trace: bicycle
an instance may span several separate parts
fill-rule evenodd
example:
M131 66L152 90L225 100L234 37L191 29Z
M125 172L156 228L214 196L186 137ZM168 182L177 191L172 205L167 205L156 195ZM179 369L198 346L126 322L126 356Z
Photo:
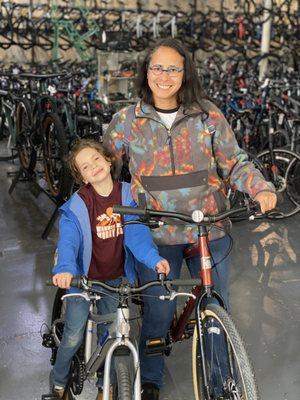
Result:
M11 73L1 73L0 80L0 139L2 146L0 154L0 161L12 161L18 157L19 150L17 140L17 136L15 118L15 113L18 102L23 101L27 110L30 106L30 103L28 99L24 97L25 89L17 74Z
M63 334L65 309L63 299L70 297L80 297L90 302L90 311L86 326L86 331L83 343L73 358L71 369L70 378L66 386L63 399L73 400L82 392L84 381L96 375L98 370L104 367L103 379L103 399L108 400L110 387L110 369L114 368L113 399L118 400L141 400L141 383L138 351L130 336L130 314L129 299L134 297L150 287L163 285L169 293L164 298L171 300L180 295L196 298L192 293L180 293L171 289L175 285L193 286L197 284L199 280L180 280L166 281L164 275L160 273L158 281L153 281L138 287L132 287L124 280L119 287L114 287L98 281L89 280L85 277L72 278L71 286L82 289L82 293L75 293L65 294L65 289L58 289L54 300L50 333L44 333L43 338L43 345L52 349L51 365L55 363L57 349ZM101 316L94 314L94 309L96 305L96 301L101 299L104 289L109 292L118 294L119 300L117 314L109 314ZM92 352L93 332L93 324L110 324L106 332L101 336L95 348ZM42 395L42 400L53 400L57 398L52 395ZM47 285L53 285L51 280ZM112 357L114 355L114 363Z
M259 400L259 395L254 372L242 339L234 323L228 313L223 299L214 289L212 278L212 261L208 245L208 227L214 223L245 212L249 214L249 218L254 219L253 214L258 210L255 204L223 212L214 216L206 216L199 210L193 211L192 216L180 213L154 210L146 208L134 208L123 206L114 206L112 212L123 214L139 215L140 220L134 220L129 223L143 223L155 228L170 222L173 218L198 227L198 243L187 248L185 253L185 257L199 255L201 261L199 273L200 280L190 293L197 297L188 299L180 313L179 318L173 320L167 338L156 338L148 341L146 352L151 354L159 351L169 355L171 344L193 336L192 357L192 367L194 394L196 400L234 399L239 400ZM214 394L214 386L213 379L216 372L223 385L223 397ZM221 361L215 345L223 340L225 359L226 366L220 370ZM191 320L191 314L195 310L196 318ZM208 301L214 300L213 304Z

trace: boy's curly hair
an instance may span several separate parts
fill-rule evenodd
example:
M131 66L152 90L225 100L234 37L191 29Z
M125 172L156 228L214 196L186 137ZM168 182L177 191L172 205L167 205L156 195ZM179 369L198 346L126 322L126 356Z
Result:
M69 153L65 160L70 170L72 175L77 183L82 183L82 177L78 169L75 158L82 149L88 148L92 148L98 151L106 160L106 161L111 162L111 175L114 181L116 178L116 168L117 170L116 162L116 158L113 152L106 147L100 143L94 140L90 139L79 139L74 142L71 148Z

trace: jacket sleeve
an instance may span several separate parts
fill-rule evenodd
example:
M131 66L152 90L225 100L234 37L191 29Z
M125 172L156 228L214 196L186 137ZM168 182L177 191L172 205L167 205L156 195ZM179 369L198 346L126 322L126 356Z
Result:
M213 106L213 110L209 112L210 118L216 121L216 130L213 141L214 153L217 165L221 170L223 179L228 179L230 184L238 189L239 191L248 193L253 199L260 191L266 191L275 192L275 189L272 183L266 181L261 173L248 159L247 153L242 149L239 146L232 130L229 124L222 113L217 107Z
M147 267L154 270L157 263L163 259L159 254L158 249L153 240L152 235L150 230L147 226L139 224L132 224L128 225L125 225L124 232L124 244L130 251L137 260L142 263ZM124 222L137 219L137 217L132 215L124 215ZM132 207L136 207L136 203L134 201L129 205Z
M80 243L80 233L77 226L74 221L70 220L63 212L60 217L59 226L59 238L56 253L57 251L55 264L53 268L53 274L68 272L72 274L73 276L78 275L78 258Z
M103 137L103 144L114 152L116 156L117 171L121 171L121 168L123 163L122 158L125 153L124 137L125 135L124 130L125 132L125 126L124 124L126 116L127 108L123 108L123 109L116 113L113 117Z

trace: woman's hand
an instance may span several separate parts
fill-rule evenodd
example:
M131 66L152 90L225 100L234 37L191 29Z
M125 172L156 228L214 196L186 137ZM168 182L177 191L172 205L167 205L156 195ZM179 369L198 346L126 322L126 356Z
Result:
M260 206L261 210L262 213L266 213L266 212L271 210L275 208L276 206L277 201L277 197L275 193L270 192L266 191L261 191L263 192L259 192L254 198L254 200L258 202Z
M164 259L164 260L159 261L156 265L155 269L157 272L158 273L163 273L167 275L168 275L170 271L170 267L168 261Z
M59 273L53 276L52 279L54 285L59 287L60 288L65 289L69 289L73 275L70 273L66 272L64 273Z

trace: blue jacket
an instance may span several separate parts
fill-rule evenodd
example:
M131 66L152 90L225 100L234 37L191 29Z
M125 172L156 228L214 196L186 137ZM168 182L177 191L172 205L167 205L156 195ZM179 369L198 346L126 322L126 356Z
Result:
M70 199L60 208L59 237L57 249L56 261L53 270L53 274L65 272L70 272L73 276L80 275L88 275L92 253L92 240L90 220L87 207L81 197L75 192ZM163 258L159 256L157 247L153 242L150 230L147 226L139 224L132 224L124 227L125 266L124 265L125 275L132 284L135 279L135 261L137 260L150 269L154 269L157 263ZM122 205L134 207L136 204L132 198L130 188L130 184L122 182ZM134 216L124 215L124 221L135 219Z

